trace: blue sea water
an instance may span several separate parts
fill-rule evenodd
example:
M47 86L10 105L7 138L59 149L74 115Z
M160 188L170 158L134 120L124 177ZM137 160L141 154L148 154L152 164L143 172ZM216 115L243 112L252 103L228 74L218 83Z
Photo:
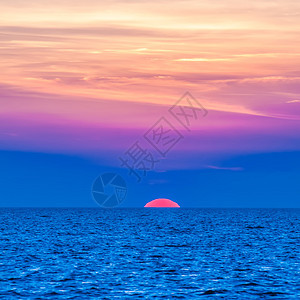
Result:
M300 210L284 209L191 209L121 208L117 209L51 208L1 208L0 214L0 296L4 299L89 299L93 298L110 299L118 298L123 299L173 299L300 299L300 236Z

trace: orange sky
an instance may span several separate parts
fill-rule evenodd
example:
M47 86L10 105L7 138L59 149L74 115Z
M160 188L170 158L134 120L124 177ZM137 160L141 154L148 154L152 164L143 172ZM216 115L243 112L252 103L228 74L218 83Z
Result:
M155 2L139 1L28 1L11 1L0 4L1 17L0 24L1 43L0 54L1 71L0 83L32 91L115 100L171 104L186 90L196 94L209 109L214 109L295 118L292 107L300 100L298 87L300 76L300 35L300 1L252 1L247 3L240 1L162 1ZM273 112L270 106L287 104L281 112ZM261 99L262 89L266 97Z

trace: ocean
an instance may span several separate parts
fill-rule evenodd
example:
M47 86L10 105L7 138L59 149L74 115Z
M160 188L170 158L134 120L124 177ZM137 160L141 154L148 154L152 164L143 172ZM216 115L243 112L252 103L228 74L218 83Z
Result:
M300 209L227 209L159 208L119 208L115 209L79 208L0 208L0 298L6 299L145 299L300 299Z

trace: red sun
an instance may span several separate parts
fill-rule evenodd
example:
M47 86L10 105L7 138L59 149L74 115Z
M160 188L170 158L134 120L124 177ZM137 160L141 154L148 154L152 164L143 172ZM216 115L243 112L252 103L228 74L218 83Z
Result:
M175 207L179 208L180 206L175 202L168 199L160 198L161 199L156 199L151 201L147 203L144 207Z

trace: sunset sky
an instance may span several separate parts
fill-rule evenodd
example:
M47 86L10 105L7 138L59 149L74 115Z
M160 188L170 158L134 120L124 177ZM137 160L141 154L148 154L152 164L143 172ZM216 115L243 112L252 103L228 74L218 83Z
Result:
M56 188L57 205L72 205L66 198L70 188L64 180L66 175L75 176L73 184L83 182L75 194L82 198L75 201L78 206L93 206L89 191L93 178L107 169L120 167L118 157L149 128L188 90L209 113L188 132L176 124L184 138L160 164L155 171L143 184L135 188L144 200L134 200L133 192L126 201L128 206L142 206L155 198L172 198L184 206L184 192L173 188L189 171L208 187L202 199L185 204L199 206L238 206L244 192L257 186L257 195L267 195L274 185L281 190L273 191L272 197L277 197L274 206L299 206L300 114L300 6L299 0L275 1L200 0L182 1L122 1L32 0L26 1L12 0L0 2L0 144L2 169L0 175L3 185L0 189L3 206L37 205L41 191L40 176ZM222 179L226 180L242 178L237 195ZM210 188L216 180L224 183L218 194ZM182 186L190 191L189 198L197 196L187 182ZM224 194L235 201L229 203L219 200ZM253 198L246 196L245 205L251 206ZM10 201L7 197L11 189L15 190ZM272 206L271 201L267 200L261 206ZM140 190L152 187L147 195ZM16 182L26 182L25 186L15 186ZM31 179L39 182L34 190ZM45 205L50 206L52 200L46 198ZM266 185L261 185L261 177L266 179ZM283 199L288 195L290 200Z

